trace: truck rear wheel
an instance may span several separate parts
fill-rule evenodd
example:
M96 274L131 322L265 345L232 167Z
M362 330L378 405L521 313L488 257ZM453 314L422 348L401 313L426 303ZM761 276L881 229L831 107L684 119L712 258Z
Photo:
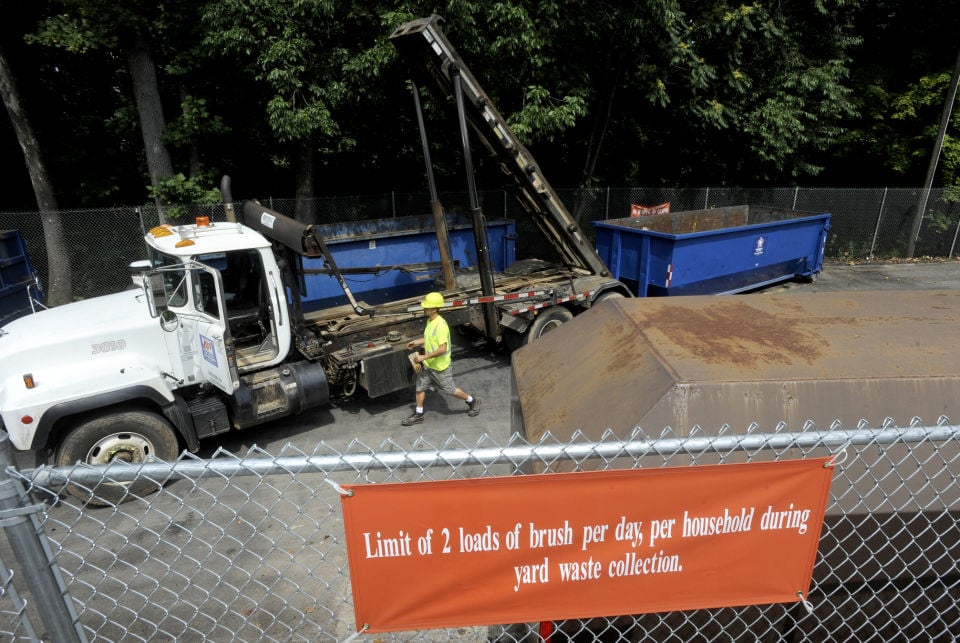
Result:
M527 342L533 341L550 332L572 319L574 315L568 309L558 305L544 309L533 321L526 332Z
M505 332L504 340L509 350L514 351L559 327L573 318L573 314L563 306L556 305L545 309L539 314L523 333L519 333L509 330Z
M79 462L94 465L107 464L114 460L135 464L156 460L171 461L177 459L179 446L175 431L168 421L155 413L144 411L122 411L108 414L84 421L69 432L57 450L56 465L69 466ZM74 485L67 485L67 492L93 505L114 505L136 496L146 495L159 489L156 483L143 480L130 483L106 482L91 485L90 489Z

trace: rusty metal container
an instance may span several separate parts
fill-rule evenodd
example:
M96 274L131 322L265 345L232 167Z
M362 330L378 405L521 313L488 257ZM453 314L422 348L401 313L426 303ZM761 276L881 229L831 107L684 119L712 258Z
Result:
M836 420L851 428L863 419L878 427L887 417L904 426L915 416L934 424L941 415L960 419L960 291L766 293L725 297L703 296L614 300L600 305L513 354L513 430L536 442L547 431L564 440L577 430L596 440L608 429L625 438L635 426L656 433L669 426L680 437L696 426L711 434L725 425L738 432L757 422L762 430L772 430L781 422L798 431L808 421L825 430Z
M709 436L725 430L743 434L753 422L768 433L784 422L790 431L801 431L808 420L824 431L839 419L844 428L855 428L861 419L879 427L888 418L905 427L916 417L932 425L942 416L960 419L960 291L884 291L761 294L613 300L605 302L513 354L512 429L535 443L548 431L565 443L580 429L589 440L600 440L607 429L624 439L638 426L654 437L670 426L674 436L689 435L696 426ZM785 640L827 640L814 631L836 632L843 619L856 619L860 607L873 601L903 600L947 623L957 623L956 582L957 511L925 511L926 507L957 507L960 499L955 472L959 446L955 444L864 446L844 466L844 484L835 481L818 554L825 564L815 566L813 590L818 613L830 616L829 624L806 618L796 604L783 617ZM695 627L700 634L723 628L722 619L732 619L742 640L758 640L765 627L754 606L733 610L708 610L644 620L630 640L669 638L678 624ZM869 626L900 632L897 611L882 606ZM696 464L753 460L747 453L697 455ZM828 455L826 448L779 455L798 458ZM693 457L680 455L670 458L672 467L692 463ZM578 469L619 464L578 462ZM649 467L662 466L660 456L649 456ZM553 463L549 470L567 470L570 463ZM776 457L767 451L755 459ZM631 457L622 466L637 466Z

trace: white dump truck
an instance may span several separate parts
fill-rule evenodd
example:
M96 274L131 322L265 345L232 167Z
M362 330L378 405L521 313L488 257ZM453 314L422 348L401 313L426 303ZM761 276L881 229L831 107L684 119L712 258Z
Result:
M37 461L61 465L175 459L183 448L196 451L201 440L235 429L244 429L328 403L332 394L350 396L361 390L374 397L411 386L413 376L405 344L422 333L424 319L416 297L369 306L353 297L316 227L305 225L252 201L242 202L235 217L228 181L221 184L226 222L201 218L188 224L158 226L144 235L149 258L133 267L134 289L46 310L0 328L0 419L15 448L37 454ZM624 284L613 277L543 177L534 161L487 99L433 19L406 24L392 36L396 46L420 74L455 74L457 82L433 87L447 98L456 93L462 131L469 127L514 176L512 189L560 259L554 262L527 259L494 274L487 261L485 220L478 206L472 211L479 269L443 282L449 323L472 328L492 342L519 346L553 329L602 299L631 294ZM319 257L346 293L349 304L305 313L301 304L304 286L302 257ZM108 503L121 500L127 490L121 485L101 485L96 494ZM465 158L471 155L467 137L463 138Z

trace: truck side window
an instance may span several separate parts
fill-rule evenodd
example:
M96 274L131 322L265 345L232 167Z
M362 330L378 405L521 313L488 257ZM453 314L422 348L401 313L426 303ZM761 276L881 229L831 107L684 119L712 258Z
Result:
M162 269L163 279L169 307L183 307L187 302L186 273L181 262L176 258L157 252L151 252L151 263L156 268Z
M216 284L213 275L205 271L198 271L195 273L196 279L196 293L195 291L197 306L199 311L216 318L221 319L218 301Z
M183 306L187 303L185 272L182 270L175 271L164 273L165 279L165 286L168 296L168 305L175 307L179 307Z

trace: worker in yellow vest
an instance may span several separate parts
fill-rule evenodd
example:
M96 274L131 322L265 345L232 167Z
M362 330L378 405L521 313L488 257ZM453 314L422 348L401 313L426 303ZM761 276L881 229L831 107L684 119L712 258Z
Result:
M414 413L402 421L402 425L409 426L423 422L424 412L424 403L427 389L432 386L440 391L465 401L468 407L468 416L475 417L480 413L480 399L470 395L455 385L451 366L452 358L451 354L452 350L449 326L446 321L439 313L444 304L443 295L437 292L431 292L420 302L428 318L423 337L408 343L407 348L411 350L422 346L423 350L412 358L413 363L422 365L417 375L415 401L416 407Z

